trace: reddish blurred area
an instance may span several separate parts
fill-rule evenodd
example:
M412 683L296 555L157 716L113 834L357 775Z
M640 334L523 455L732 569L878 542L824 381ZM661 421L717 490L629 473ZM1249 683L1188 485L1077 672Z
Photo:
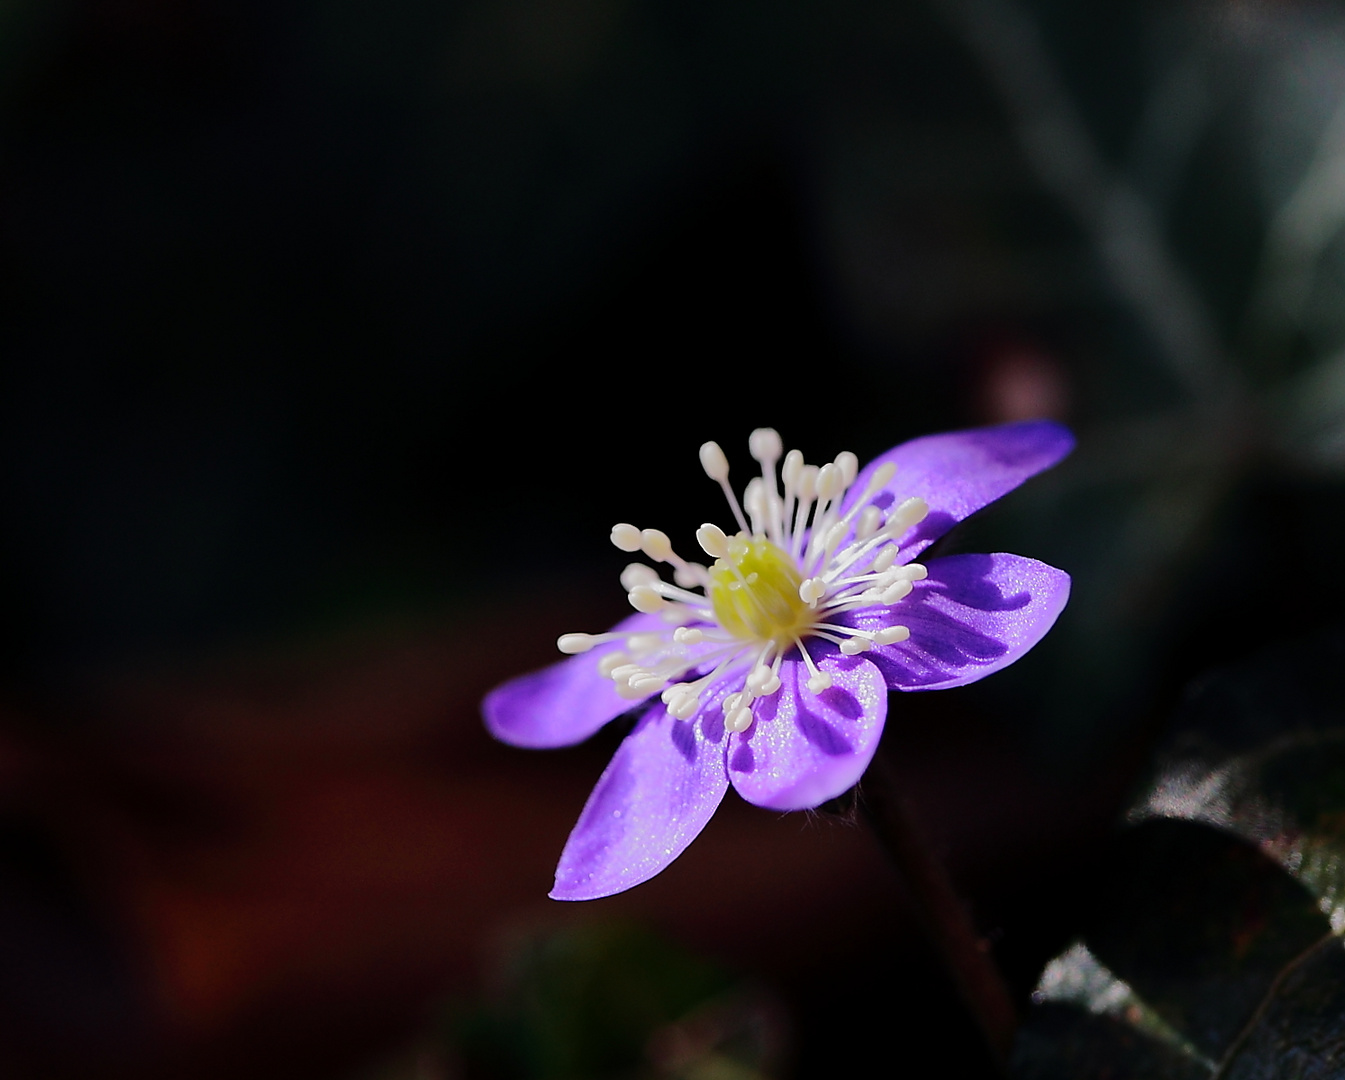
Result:
M521 928L595 918L648 923L685 946L787 989L903 948L912 931L898 881L863 825L839 816L761 812L731 796L704 834L664 875L622 896L576 906L546 899L555 859L617 736L604 734L581 748L540 754L497 745L482 730L477 705L484 690L521 669L547 662L555 632L610 615L570 595L327 645L117 679L89 701L94 715L76 736L33 738L13 715L4 731L6 809L47 835L90 919L113 943L134 1007L110 1034L67 1015L59 985L25 1037L10 1041L4 1075L83 1076L95 1063L103 1076L335 1077L410 1038L442 994L474 992L503 938ZM889 734L915 799L963 877L973 881L1048 862L1070 838L1059 834L1057 799L955 713L947 724L904 724L895 709Z

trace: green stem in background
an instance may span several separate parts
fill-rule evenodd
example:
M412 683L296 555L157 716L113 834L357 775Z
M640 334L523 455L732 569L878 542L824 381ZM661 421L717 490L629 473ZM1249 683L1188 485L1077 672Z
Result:
M1010 991L990 954L987 941L978 934L969 913L942 864L922 836L911 815L910 808L880 747L864 778L862 808L873 829L906 883L916 911L986 1042L994 1061L1005 1070L1018 1022Z

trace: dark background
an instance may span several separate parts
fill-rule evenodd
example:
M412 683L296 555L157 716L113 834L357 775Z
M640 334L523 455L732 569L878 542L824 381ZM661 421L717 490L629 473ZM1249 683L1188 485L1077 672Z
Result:
M1058 629L1030 658L982 686L894 701L886 743L1021 1000L1064 941L1094 855L1182 689L1208 669L1339 621L1345 462L1345 186L1345 21L1327 4L939 1L920 4L482 0L472 3L9 2L0 7L0 484L0 1073L18 1076L456 1077L483 1069L456 1021L496 994L518 943L593 926L636 925L752 987L779 1037L755 1075L835 1075L880 1054L907 1067L938 1051L945 1070L982 1067L969 1026L911 923L899 882L848 807L782 818L730 801L684 859L626 897L569 907L545 900L555 858L616 737L546 756L491 745L475 707L492 683L548 660L556 632L600 628L623 612L611 522L662 527L685 549L695 524L726 516L694 453L715 437L743 472L747 432L768 423L815 461L849 448L863 458L925 432L1048 414L1076 428L1079 453L961 530L957 548L1018 551L1068 569L1076 590Z

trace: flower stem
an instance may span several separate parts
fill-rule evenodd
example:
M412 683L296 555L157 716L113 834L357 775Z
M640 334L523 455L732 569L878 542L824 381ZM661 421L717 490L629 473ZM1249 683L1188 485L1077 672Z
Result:
M864 777L862 808L877 836L902 875L927 934L940 955L999 1068L1005 1069L1018 1021L1009 989L989 952L988 944L977 932L964 901L959 897L942 863L931 850L913 820L909 806L880 748Z

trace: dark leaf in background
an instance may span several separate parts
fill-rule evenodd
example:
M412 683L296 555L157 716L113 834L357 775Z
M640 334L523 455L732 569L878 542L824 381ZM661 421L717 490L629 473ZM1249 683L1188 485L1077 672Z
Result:
M1345 1065L1345 890L1345 633L1337 632L1269 650L1242 667L1220 671L1199 684L1180 713L1156 778L1130 814L1130 823L1098 856L1102 869L1087 885L1089 896L1078 942L1046 967L1016 1051L1015 1075L1026 1077L1108 1076L1117 1079L1153 1075L1154 1062L1170 1058L1169 1075L1249 1078L1338 1076Z

